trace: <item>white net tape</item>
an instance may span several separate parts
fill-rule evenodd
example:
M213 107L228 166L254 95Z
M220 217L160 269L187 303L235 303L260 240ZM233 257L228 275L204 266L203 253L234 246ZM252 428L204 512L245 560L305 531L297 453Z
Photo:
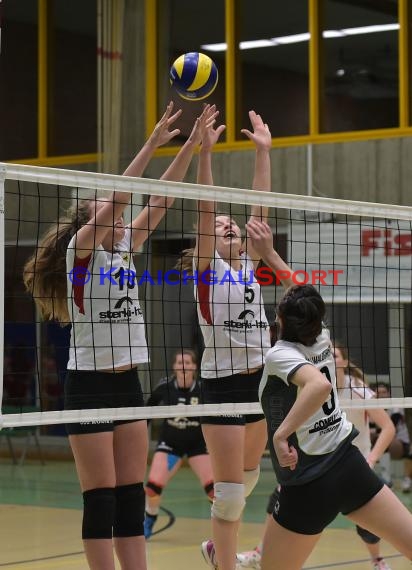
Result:
M298 236L298 227L302 226L306 244L309 240L309 248L294 254L293 243L290 250L292 259L287 260L293 265L302 262L304 267L315 267L317 259L324 255L321 250L323 235L318 229L319 247L312 247L310 233L305 224L310 224L310 216L306 216L308 212L319 214L315 224L322 226L321 214L326 214L332 221L335 216L346 216L345 227L351 228L347 218L369 220L370 227L384 232L388 222L395 228L404 228L407 235L412 235L412 211L410 207L298 195L259 192L245 189L197 185L57 169L4 164L0 164L0 178L5 178L11 194L18 194L20 190L16 183L31 183L53 187L67 187L67 198L71 197L71 189L75 187L77 197L90 197L90 191L125 191L139 196L150 195L173 197L195 201L204 198L232 205L258 205L289 212L283 219ZM260 405L256 403L191 405L71 410L42 411L4 414L1 418L2 427L58 424L76 422L96 422L113 420L165 418L179 416L198 416L228 414L252 414L261 413ZM398 397L373 400L345 400L341 402L343 408L407 408L412 407L412 398L402 396L405 392L405 354L411 360L409 353L412 349L401 340L389 348L398 353L394 367L397 378L392 384L391 378L387 378L394 389L392 393ZM384 301L388 303L410 303L410 287L404 287L405 274L411 285L411 254L405 255L391 256L399 265L392 270L396 274L395 283L390 285L387 279ZM337 262L334 257L339 245L338 241L332 244L333 258L330 262L330 267L334 267ZM351 288L348 282L344 288L346 302L354 302L350 297ZM357 294L358 302L373 301L373 293L364 296ZM376 283L376 271L373 267L372 292L379 287ZM404 336L403 323L393 335ZM291 211L303 213L298 221L291 215ZM274 292L270 289L264 292L266 299ZM188 210L194 212L197 206L192 202ZM388 263L384 269L390 274L392 266ZM332 224L331 235L337 230ZM375 263L375 251L371 257ZM348 242L343 245L348 249ZM272 303L273 295L268 302ZM293 233L289 238L293 241Z

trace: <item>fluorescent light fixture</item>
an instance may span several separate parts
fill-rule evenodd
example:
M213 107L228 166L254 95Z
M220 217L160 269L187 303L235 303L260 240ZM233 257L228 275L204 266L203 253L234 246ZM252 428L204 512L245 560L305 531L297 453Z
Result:
M310 37L310 32L303 33L265 39L244 41L239 43L239 49L242 50L252 49L282 45L299 43L309 41ZM397 22L392 24L387 24L366 26L353 28L349 28L338 30L325 30L322 34L325 39L358 35L390 31L396 31L400 27ZM218 52L227 50L227 43L216 43L214 44L204 44L200 47L207 51Z
M392 24L380 25L375 25L353 28L343 29L342 32L346 35L357 35L373 33L398 30L400 26L396 23Z
M272 38L272 41L277 45L296 43L304 42L305 41L309 41L310 37L310 33L306 31L306 33L297 34L275 38Z
M344 30L327 30L322 33L323 37L327 39L332 38L341 37L345 35L343 31Z
M263 39L261 40L254 40L241 42L239 46L241 50L253 49L258 48L269 47L273 47L273 45L277 45L277 42L273 39Z
M202 48L208 51L215 52L226 51L227 47L227 44L225 43L215 43L213 44L207 44L201 45L201 49Z

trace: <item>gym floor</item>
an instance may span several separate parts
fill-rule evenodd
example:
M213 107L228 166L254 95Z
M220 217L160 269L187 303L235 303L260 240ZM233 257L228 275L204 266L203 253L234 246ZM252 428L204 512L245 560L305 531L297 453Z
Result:
M0 459L0 526L2 534L0 557L0 568L15 570L63 569L80 570L87 568L80 536L81 520L81 496L73 462L58 462L48 461L43 467L37 462L28 461L22 466L13 466L8 459ZM210 536L209 504L196 478L190 469L182 468L166 489L162 505L175 516L176 520L172 526L152 537L148 543L148 570L175 570L188 567L194 569L207 569L200 552L200 543ZM367 553L350 522L340 516L325 533L305 566L305 570L326 569L339 569L366 570L371 568ZM274 480L271 470L263 470L257 487L248 501L239 538L239 549L244 550L252 548L259 542L265 513L266 501L273 488ZM389 545L382 543L382 551L393 570L410 570L410 563L398 554ZM160 514L155 530L168 524L170 517L166 514ZM412 495L398 494L410 510L412 506Z

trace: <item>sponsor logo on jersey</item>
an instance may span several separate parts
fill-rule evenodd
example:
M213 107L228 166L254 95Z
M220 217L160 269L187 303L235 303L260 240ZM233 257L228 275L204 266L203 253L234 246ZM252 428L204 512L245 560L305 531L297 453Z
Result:
M99 312L100 322L112 322L110 321L121 319L120 323L121 322L128 322L132 316L142 316L143 314L141 309L139 305L134 305L134 301L130 297L126 296L119 299L116 303L113 310L103 311ZM121 307L126 303L126 307Z
M258 329L262 329L266 330L269 326L267 322L255 319L255 312L249 309L245 309L238 315L237 319L225 320L223 324L226 330L234 330L239 329L247 331L255 328Z
M201 423L197 420L193 418L190 419L186 417L177 417L175 418L171 418L167 420L168 425L176 429L183 430L193 427L199 427Z
M336 430L342 419L340 410L329 417L315 422L313 428L309 429L309 433L319 433L321 434Z
M317 364L325 360L330 356L331 356L331 348L330 346L324 350L321 354L313 356L314 357L307 357L306 360L314 364Z

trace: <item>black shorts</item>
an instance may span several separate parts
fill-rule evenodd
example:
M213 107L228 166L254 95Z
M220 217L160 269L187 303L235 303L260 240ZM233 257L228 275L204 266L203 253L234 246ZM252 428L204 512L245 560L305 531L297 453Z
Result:
M251 374L238 374L226 377L213 379L202 379L202 404L221 403L234 403L259 402L258 392L263 370L262 368ZM247 414L243 415L237 414L227 414L219 416L205 416L200 418L202 424L235 425L243 425L260 421L265 418L263 414Z
M186 456L189 458L201 455L205 455L209 453L208 452L204 441L194 443L190 445L186 445L182 446L167 441L161 440L157 444L155 452L160 452L176 456L182 458Z
M279 525L293 532L308 535L320 534L336 517L340 513L347 515L368 503L382 488L384 484L369 466L357 447L350 445L342 458L320 477L302 485L282 485L272 516Z
M127 407L144 407L144 399L136 367L127 371L114 373L113 372L68 370L65 383L65 395L64 410ZM66 430L69 435L85 434L112 431L115 426L136 421L132 420L100 421L95 421L66 424Z

